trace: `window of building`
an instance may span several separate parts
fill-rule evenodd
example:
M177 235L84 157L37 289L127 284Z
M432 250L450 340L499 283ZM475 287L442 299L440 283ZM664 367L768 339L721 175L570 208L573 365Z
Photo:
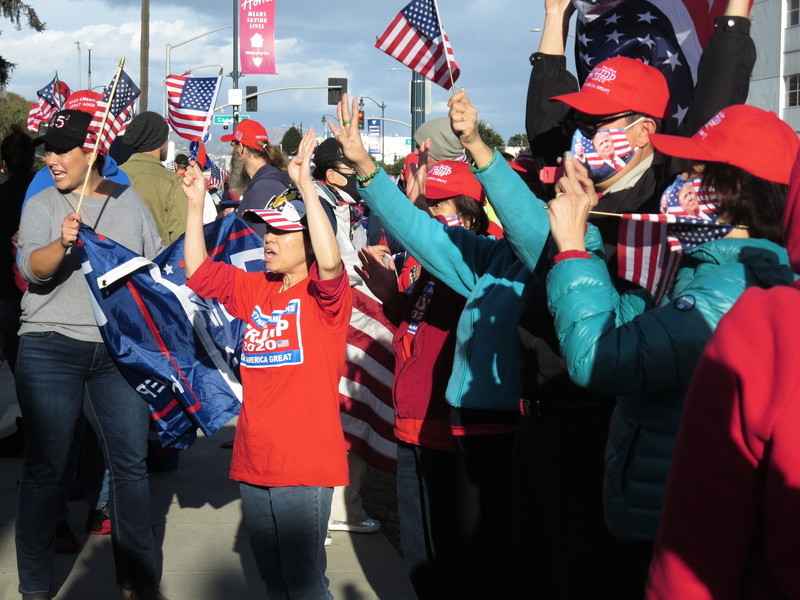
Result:
M800 25L800 0L788 0L787 7L788 13L788 17L787 21L790 26L795 26Z
M800 74L794 74L786 77L787 103L787 107L796 107L800 106Z

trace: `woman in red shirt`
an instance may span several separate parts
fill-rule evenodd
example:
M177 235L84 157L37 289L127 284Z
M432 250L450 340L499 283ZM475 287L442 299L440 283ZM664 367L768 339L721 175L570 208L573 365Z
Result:
M208 257L203 236L202 217L205 189L201 171L194 165L183 180L189 202L185 247L187 285L202 297L220 300L231 314L247 323L240 364L245 398L235 437L230 477L240 483L244 521L269 598L329 599L324 545L333 487L348 484L346 452L339 414L338 382L344 363L345 342L351 310L351 293L335 237L335 218L320 199L310 172L309 162L315 146L315 134L311 129L302 141L296 158L289 164L289 174L296 187L265 201L266 209L249 211L267 225L264 244L267 273L247 273Z

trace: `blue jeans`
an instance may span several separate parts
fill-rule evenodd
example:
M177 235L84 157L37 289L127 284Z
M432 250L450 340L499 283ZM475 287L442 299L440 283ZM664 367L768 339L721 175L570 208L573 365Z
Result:
M333 489L318 487L259 487L240 482L240 490L244 522L261 576L265 583L269 600L328 600L332 598L328 588L324 543L330 511Z
M145 402L121 375L103 344L78 341L53 332L21 335L16 374L17 390L28 441L20 485L17 517L16 544L20 589L22 593L51 592L55 533L58 516L62 514L65 497L64 479L67 472L71 445L85 398L85 414L96 433L110 474L111 496L112 539L117 580L121 586L138 590L149 590L155 587L161 575L150 519L150 497L146 463L149 416Z

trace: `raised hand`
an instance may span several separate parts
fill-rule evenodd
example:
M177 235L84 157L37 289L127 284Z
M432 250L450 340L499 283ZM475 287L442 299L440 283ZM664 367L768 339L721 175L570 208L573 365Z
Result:
M563 15L569 10L570 12L575 9L572 6L572 0L544 0L545 10L545 14L556 14Z
M424 196L427 173L427 166L428 154L432 142L427 138L420 147L418 153L419 160L417 165L411 166L410 173L405 182L405 189L406 195L412 202L416 202L420 195Z
M379 245L365 247L358 251L362 266L355 266L356 272L361 276L365 283L375 296L385 303L398 293L397 275L389 247Z
M314 186L314 182L311 173L310 162L317 144L315 131L309 128L306 132L300 144L296 155L290 162L288 166L288 173L295 186L300 190Z
M480 137L478 126L479 122L479 117L478 112L463 89L452 96L448 101L450 123L453 130L459 138L463 146L467 147L479 141Z
M589 213L597 204L598 198L592 182L585 170L573 157L567 156L564 160L565 175L557 183L558 192L555 199L550 202L548 214L550 219L551 233L560 252L571 250L585 250L584 240Z
M206 192L206 181L202 172L196 162L192 161L190 165L188 166L182 179L182 188L188 200L188 207L196 209L203 210Z
M357 122L358 106L358 98L353 98L350 105L348 94L344 93L337 107L338 123L329 122L329 126L335 137L341 145L345 157L354 163L361 176L369 175L374 169L375 165L363 144Z

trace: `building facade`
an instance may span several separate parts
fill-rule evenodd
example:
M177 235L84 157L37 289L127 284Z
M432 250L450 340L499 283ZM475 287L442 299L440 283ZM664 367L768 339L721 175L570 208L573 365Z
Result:
M757 59L751 82L748 103L776 113L800 133L800 0L755 0L752 13L752 34L757 50Z

